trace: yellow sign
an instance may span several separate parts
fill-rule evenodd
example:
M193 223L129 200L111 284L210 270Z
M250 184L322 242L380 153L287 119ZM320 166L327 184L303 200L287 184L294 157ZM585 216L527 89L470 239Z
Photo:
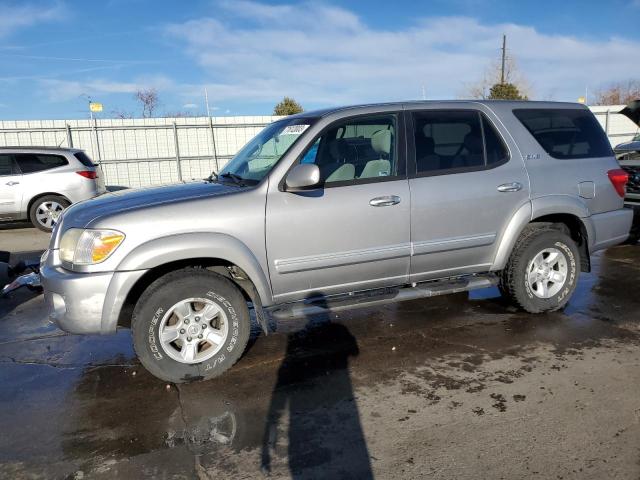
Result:
M103 105L102 103L90 102L89 105L90 111L93 112L101 112L103 109Z
M577 101L579 102L577 103L581 103L584 104L586 102L585 97L579 97Z

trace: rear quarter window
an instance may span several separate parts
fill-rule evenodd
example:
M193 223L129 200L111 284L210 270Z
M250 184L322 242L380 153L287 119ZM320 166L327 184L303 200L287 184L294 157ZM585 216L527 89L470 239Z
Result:
M88 167L96 167L96 166L89 156L88 156L85 152L81 151L79 152L75 152L73 156L85 166Z
M516 109L512 112L548 154L553 157L559 159L591 158L612 156L613 152L609 142L602 128L591 112L585 109Z

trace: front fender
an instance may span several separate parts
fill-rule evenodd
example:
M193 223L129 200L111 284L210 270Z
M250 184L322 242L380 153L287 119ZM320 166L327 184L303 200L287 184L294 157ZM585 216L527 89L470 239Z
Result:
M120 263L116 269L117 271L148 270L168 263L195 258L212 258L224 260L234 264L241 268L248 276L255 286L263 305L268 306L273 303L271 289L266 275L252 251L242 242L236 238L229 235L218 233L184 233L158 238L142 244L131 251Z

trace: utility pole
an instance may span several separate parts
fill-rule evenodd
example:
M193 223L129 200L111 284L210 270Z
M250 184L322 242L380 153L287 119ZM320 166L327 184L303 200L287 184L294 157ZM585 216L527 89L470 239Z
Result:
M501 70L501 84L505 84L505 69L506 49L506 36L504 33L503 36L502 49Z
M208 117L212 116L210 114L210 109L208 97L208 92L206 87L205 86L204 92L205 96L205 100L207 115Z

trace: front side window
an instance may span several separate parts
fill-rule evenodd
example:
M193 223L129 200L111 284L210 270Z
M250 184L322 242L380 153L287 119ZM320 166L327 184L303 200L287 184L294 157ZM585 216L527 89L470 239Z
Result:
M444 172L472 170L485 168L503 163L508 160L508 152L502 140L489 121L479 112L471 110L456 110L448 111L433 110L413 113L415 156L417 174L436 174Z
M609 156L613 155L610 144L602 128L591 112L585 109L514 109L513 113L548 154L553 157L559 159L592 158Z
M14 174L13 167L13 161L11 155L0 155L0 176L8 176Z
M254 185L260 182L298 139L315 120L310 118L296 118L277 121L267 126L238 152L230 162L220 171L218 178L224 181L229 181L241 185Z
M400 175L396 150L396 115L377 115L377 116L353 118L333 125L320 136L301 158L301 163L315 163L319 167L321 174L321 181L328 186L341 184L338 182L363 183Z
M24 174L34 173L47 170L63 166L68 164L68 162L64 156L44 154L18 153L14 155L15 160L20 170Z

